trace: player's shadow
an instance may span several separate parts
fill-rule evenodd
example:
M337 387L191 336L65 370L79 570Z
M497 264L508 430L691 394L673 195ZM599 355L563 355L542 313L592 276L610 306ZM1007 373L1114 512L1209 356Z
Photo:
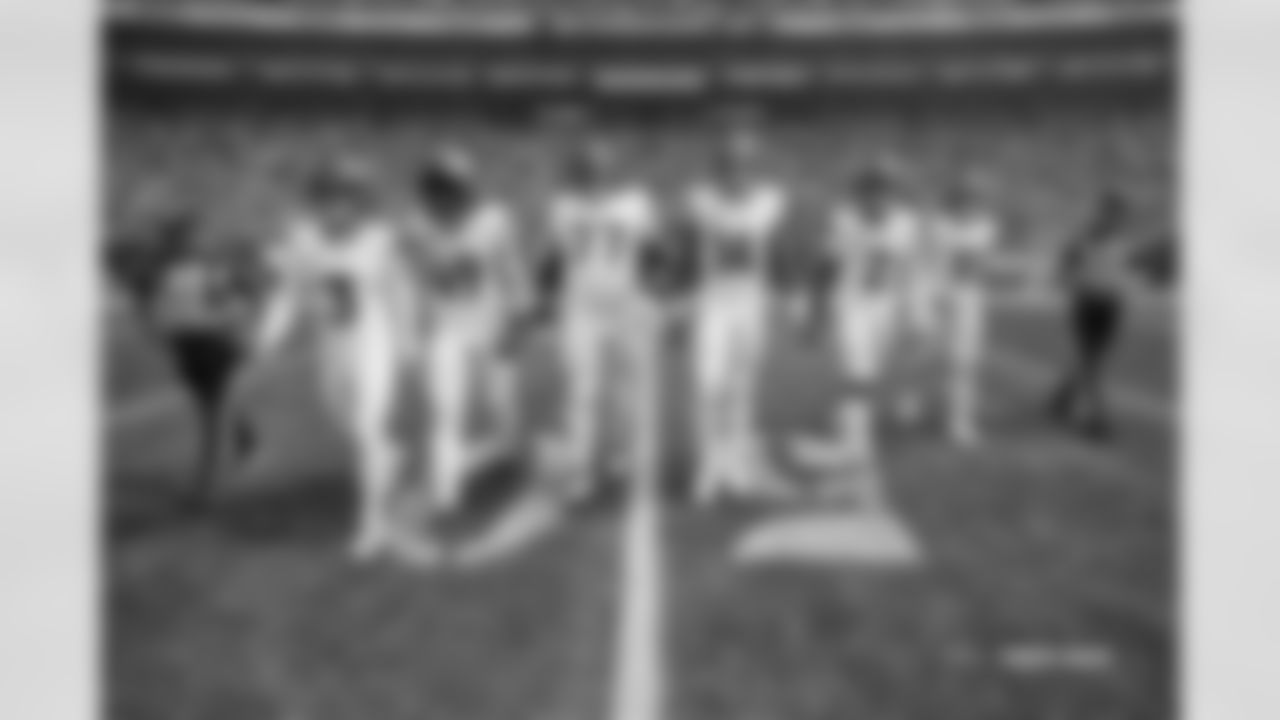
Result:
M479 530L494 521L526 493L532 491L531 480L534 476L530 461L514 454L496 458L477 469L467 483L465 495L458 510L444 515L438 520L436 529L447 536L466 535Z

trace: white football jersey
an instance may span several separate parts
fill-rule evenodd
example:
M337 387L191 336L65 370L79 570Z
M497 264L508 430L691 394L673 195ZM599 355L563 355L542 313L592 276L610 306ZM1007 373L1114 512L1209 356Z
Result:
M695 185L688 191L686 210L698 243L702 264L714 276L741 276L762 270L767 264L769 247L783 222L789 201L786 191L778 184L761 181L738 193L712 183Z
M593 294L628 293L639 289L640 258L643 250L654 238L658 225L658 214L654 199L641 187L626 187L602 193L564 193L551 200L549 221L551 231L567 261L567 282L569 292Z
M393 224L381 221L370 220L355 227L343 237L335 236L316 222L300 219L291 225L284 243L279 249L280 264L285 272L300 280L319 295L326 315L335 320L348 321L372 312L394 310L396 285L402 271L398 249L398 232Z
M982 286L982 258L993 251L997 245L999 228L996 218L987 213L973 212L964 214L944 213L936 218L929 234L941 278L947 285L976 289Z
M433 297L445 303L491 298L502 292L504 280L497 271L503 258L513 250L514 224L506 208L498 203L492 202L478 206L465 218L455 225L447 226L436 223L429 217L420 218L415 225L415 251L418 256L418 270Z
M921 226L916 214L906 207L891 207L879 218L869 217L862 209L851 206L837 206L831 216L828 234L828 245L838 265L840 282L847 287L870 291L886 291L898 288L908 275L921 250Z

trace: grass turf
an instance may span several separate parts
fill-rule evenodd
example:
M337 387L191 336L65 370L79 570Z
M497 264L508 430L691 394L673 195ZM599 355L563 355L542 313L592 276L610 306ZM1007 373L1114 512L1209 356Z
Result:
M1088 449L1031 421L1044 387L995 374L991 382L997 436L988 449L963 456L926 435L893 438L893 498L929 553L926 567L902 572L779 570L745 572L728 564L727 543L759 513L708 512L673 505L663 546L669 561L671 715L676 720L775 718L918 718L1163 720L1173 714L1176 484L1171 428L1148 422L1127 423L1118 448ZM549 540L511 563L481 574L416 574L389 567L353 567L340 556L351 510L343 450L309 393L307 373L282 371L255 398L273 416L272 439L257 472L228 489L215 512L198 520L174 514L168 501L190 469L192 427L176 400L148 419L108 429L105 583L107 717L134 720L153 718L596 718L605 706L612 613L616 611L615 517L607 511L576 516ZM825 423L830 361L785 341L770 374L766 402L775 436ZM1001 662L1001 653L1019 644L1065 642L1100 644L1112 652L1115 666L1099 673L1018 674ZM1173 393L1172 335L1142 332L1126 343L1117 370L1118 382L1167 401ZM169 383L162 361L136 339L116 343L108 359L108 399L126 404ZM999 326L1000 345L1050 368L1060 349L1040 318L1010 315ZM687 428L672 414L667 430L676 456L687 455ZM555 383L536 383L534 404L544 409ZM687 394L676 381L667 388L669 402Z

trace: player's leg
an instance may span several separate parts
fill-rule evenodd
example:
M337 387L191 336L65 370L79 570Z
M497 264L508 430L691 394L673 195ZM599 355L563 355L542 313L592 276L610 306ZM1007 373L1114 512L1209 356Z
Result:
M1050 398L1050 411L1058 419L1070 424L1076 423L1081 410L1082 395L1085 391L1089 366L1093 363L1094 347L1093 299L1090 295L1073 290L1065 299L1065 321L1069 352L1062 378Z
M215 445L217 478L240 471L251 462L259 442L259 428L248 393L254 379L253 375L255 368L245 355L244 348L233 338L224 338L221 350L227 373L226 386L222 391L213 432Z
M240 364L240 351L233 338L213 328L189 328L170 332L166 339L176 372L194 407L200 436L196 476L189 499L193 507L202 507L209 502L225 470L224 434L230 391Z
M891 410L899 421L916 422L924 415L926 407L926 391L930 384L924 381L937 350L936 321L930 290L922 281L916 281L883 298L885 308L877 321L880 325L880 353L894 355L895 370L893 380L890 384Z
M426 441L428 477L427 481L433 508L440 512L451 512L457 509L463 498L466 478L471 469L473 459L470 444L470 403L478 371L476 364L478 356L473 345L475 331L468 316L442 313L430 336L428 351L425 355L425 381L423 387L427 394L427 404L431 411Z
M591 307L582 302L576 302L565 308L558 338L566 382L565 425L563 445L559 452L562 464L569 475L566 480L570 494L580 495L589 491L593 479L595 459L599 442L601 393L603 388L608 316L597 307Z
M897 318L891 298L880 293L846 297L839 321L839 347L848 394L840 415L841 428L852 456L858 463L867 467L878 467L878 455L874 439L877 395Z
M728 365L730 380L728 390L730 433L736 459L738 489L745 493L776 493L781 491L779 473L769 458L760 424L759 401L762 389L768 337L767 298L763 287L752 287L732 305L731 339Z
M395 349L390 336L375 329L358 327L334 331L323 348L327 399L332 412L344 425L354 450L357 479L357 509L356 526L348 549L355 559L365 559L383 551L392 549L398 540L393 496L396 489L401 456L393 425L398 369Z
M477 322L477 355L482 374L480 385L488 411L494 424L493 437L489 445L496 450L512 447L517 441L520 430L519 383L519 356L512 344L510 321L495 310L486 310Z
M1078 403L1080 428L1091 435L1104 436L1110 431L1111 419L1105 384L1105 375L1117 343L1121 322L1122 309L1118 298L1108 294L1085 299L1078 311L1077 324L1077 338L1079 357Z
M988 339L988 310L986 298L971 290L969 294L957 294L953 297L946 331L947 343L946 383L948 432L953 442L959 445L971 446L980 441L981 391L982 371Z
M733 372L732 299L715 289L708 289L700 299L695 321L693 342L689 345L693 355L693 426L697 434L696 449L698 465L695 477L694 493L702 501L714 500L732 484L731 408L729 395Z
M1110 304L1108 299L1097 294L1077 292L1067 298L1067 328L1071 351L1063 377L1050 399L1050 410L1054 417L1080 429L1085 429L1087 416L1091 410L1089 406L1101 393L1101 371L1110 349Z
M627 456L630 461L627 470L631 482L656 483L660 473L662 447L661 422L663 367L663 353L665 346L665 324L659 312L645 299L637 299L636 306L631 314L635 321L628 328L614 334L625 370L621 380L624 390L622 396L625 400L624 419L627 430Z
M840 494L851 495L864 506L877 507L883 505L883 497L879 455L876 440L876 412L892 305L883 294L847 292L837 297L835 323L837 351L845 391L837 416L837 431L834 441L809 441L796 445L797 455L810 464L832 467L850 473L850 480L830 489Z

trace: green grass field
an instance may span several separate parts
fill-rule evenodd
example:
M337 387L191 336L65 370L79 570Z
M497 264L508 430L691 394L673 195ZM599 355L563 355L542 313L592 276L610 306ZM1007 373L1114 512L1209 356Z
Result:
M1148 319L1133 325L1114 378L1123 396L1121 435L1111 446L1093 447L1055 431L1039 418L1039 408L1063 351L1045 312L1020 310L1001 316L988 384L992 438L977 451L951 450L930 427L897 430L887 437L892 499L926 551L923 566L900 569L740 568L727 552L737 532L777 509L705 510L668 502L660 550L665 558L666 720L1169 720L1175 716L1177 583L1176 331ZM351 507L346 452L311 394L305 364L289 359L254 394L268 426L267 442L252 472L223 489L216 509L199 519L176 514L171 505L190 471L192 425L158 354L127 326L114 333L106 370L109 417L104 517L108 716L116 720L423 720L602 720L607 714L619 596L619 505L606 503L569 515L556 531L507 563L474 572L416 572L388 565L353 566L342 554ZM766 390L766 423L775 439L826 422L831 387L830 359L793 338L779 339ZM1021 668L1009 658L1018 648L1071 642L1105 650L1106 664L1081 670ZM674 458L685 454L679 420L673 413L668 432ZM533 383L538 408L553 404L554 383ZM528 375L545 378L547 359L534 352ZM667 399L682 397L677 372Z

